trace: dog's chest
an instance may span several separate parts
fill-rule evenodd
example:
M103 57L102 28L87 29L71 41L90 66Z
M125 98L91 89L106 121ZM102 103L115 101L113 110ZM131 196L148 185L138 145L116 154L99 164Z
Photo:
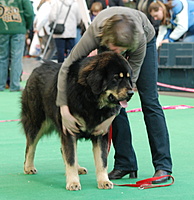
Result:
M84 114L86 115L73 114L74 116L79 122L82 126L79 127L82 132L86 132L88 134L92 134L95 128L102 123L102 122L116 114L118 114L120 107L116 107L114 108L109 108L97 110L98 109L89 110L91 111Z

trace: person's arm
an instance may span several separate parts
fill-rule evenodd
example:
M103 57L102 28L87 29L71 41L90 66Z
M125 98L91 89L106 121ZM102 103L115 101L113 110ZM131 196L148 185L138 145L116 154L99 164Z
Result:
M156 44L157 48L160 47L164 38L167 33L167 26L163 25L160 25L159 28L158 36L157 37Z
M65 59L64 63L63 63L58 76L58 87L57 100L56 102L58 106L67 105L66 90L66 80L68 71L71 64L79 59L86 57L92 51L97 48L98 48L99 43L99 39L97 39L94 33L94 30L92 25L91 24L80 40L72 50L68 57L68 58Z
M174 29L169 36L170 39L177 40L186 32L187 32L188 28L188 4L185 0L184 5L183 2L179 1L176 1L174 2L175 6L172 10L175 16L175 19L173 20L176 24L177 25Z
M76 46L72 49L70 54L63 64L60 70L58 77L58 90L56 104L61 107L60 108L60 112L62 117L62 121L63 131L65 135L67 129L69 133L73 135L73 132L78 134L79 130L76 125L77 123L80 127L82 125L73 117L69 111L66 93L66 85L67 75L69 68L70 65L75 61L82 58L87 56L90 52L98 47L99 43L99 42L94 33L94 30L92 25L90 25L90 26L84 34Z
M33 26L34 14L32 3L29 1L23 1L23 7L24 11L23 12L26 23L26 28L27 30L31 28Z
M143 38L142 39L140 42L139 46L136 51L129 55L128 61L131 67L132 67L133 73L132 80L133 84L135 84L138 78L140 72L141 66L143 62L146 52L146 40L147 39Z

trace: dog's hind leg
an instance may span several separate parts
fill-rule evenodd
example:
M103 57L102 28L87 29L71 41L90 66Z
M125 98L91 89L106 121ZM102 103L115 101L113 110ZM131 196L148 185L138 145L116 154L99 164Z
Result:
M24 173L27 174L36 174L38 172L34 165L34 159L35 155L36 147L40 138L41 138L44 133L45 127L44 129L45 123L43 123L41 128L38 132L38 133L35 137L35 138L30 137L30 135L26 135L26 149L25 156L24 169Z
M98 187L100 189L112 189L113 187L113 183L109 180L107 170L107 163L108 149L107 136L108 134L104 135L106 136L99 136L92 140L93 146L93 151L95 163L96 168L96 172Z
M61 138L62 148L62 153L63 159L65 163L66 169L66 189L69 190L81 190L81 186L78 173L78 168L77 149L77 139L69 134L65 135L63 133Z
M35 174L37 173L37 169L34 166L34 158L35 154L36 146L38 142L37 138L38 139L37 137L33 143L29 142L29 141L27 138L26 147L25 161L24 164L24 173L27 174Z

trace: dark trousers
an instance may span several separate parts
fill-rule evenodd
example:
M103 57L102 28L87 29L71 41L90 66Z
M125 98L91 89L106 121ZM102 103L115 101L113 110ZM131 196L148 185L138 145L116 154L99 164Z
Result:
M60 63L64 62L64 58L66 58L67 57L74 46L75 44L75 38L55 38L55 40L57 51L57 57L58 63Z
M146 126L152 156L152 160L155 170L160 170L160 169L172 172L172 162L170 152L169 136L163 111L160 104L159 104L157 88L157 79L158 69L157 54L155 42L155 38L147 44L147 49L145 58L140 71L139 77L136 84L139 94L141 102L142 110L144 115L144 119ZM129 124L125 110L123 108L120 113L113 122L113 143L115 150L115 160L114 169L130 170L132 171L137 170L137 165L136 156L133 148L131 142L131 132Z

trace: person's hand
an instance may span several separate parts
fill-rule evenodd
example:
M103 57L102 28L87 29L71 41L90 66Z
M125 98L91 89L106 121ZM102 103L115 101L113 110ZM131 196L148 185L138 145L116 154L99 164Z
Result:
M96 49L91 52L89 52L91 53L87 56L90 57L97 55L97 49Z
M163 43L169 43L169 39L165 39L161 41L159 45L160 46L162 46Z
M93 133L91 134L95 136L101 135L104 135L108 133L108 130L111 124L115 117L115 115L111 117L104 121L96 127Z
M77 123L80 127L81 125L71 114L69 110L68 106L64 105L60 107L60 111L62 118L62 124L63 132L66 136L68 130L68 132L72 135L76 135L73 133L79 133L79 129L76 125Z

